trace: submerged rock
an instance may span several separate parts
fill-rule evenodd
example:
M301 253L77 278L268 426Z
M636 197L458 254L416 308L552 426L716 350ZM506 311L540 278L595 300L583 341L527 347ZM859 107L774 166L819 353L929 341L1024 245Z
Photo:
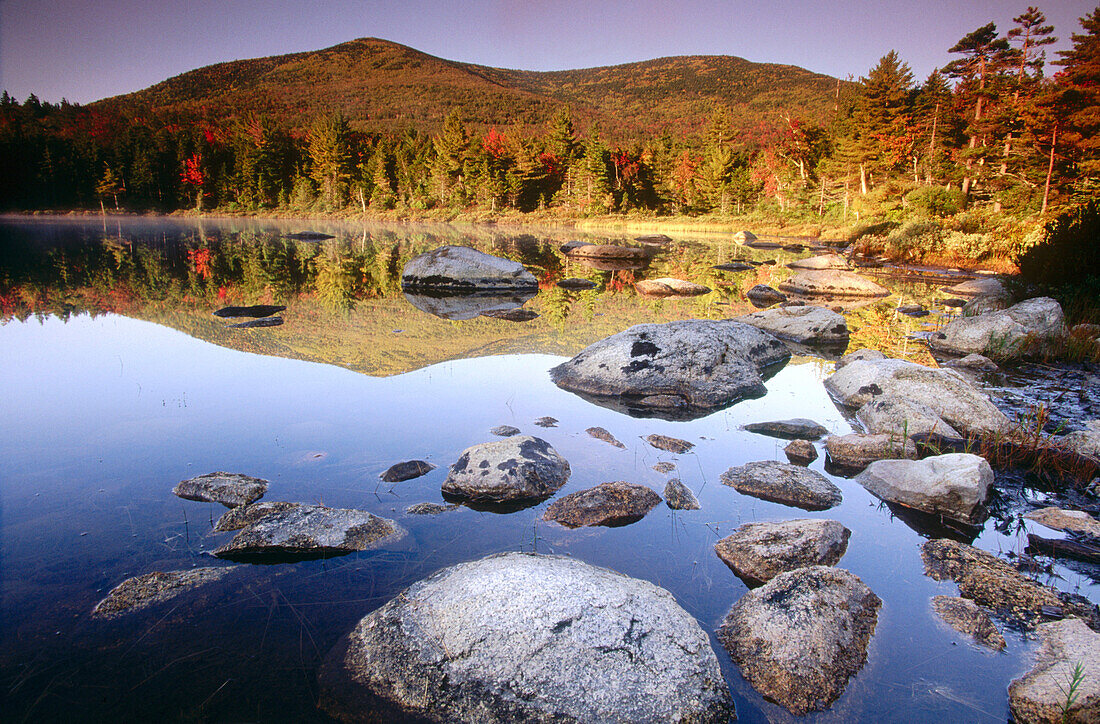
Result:
M537 279L518 262L493 256L468 247L458 246L444 246L415 257L404 266L402 273L402 287L408 289L427 289L463 291L518 289L535 289L538 285Z
M868 644L876 626L881 600L856 576L845 570L822 566L811 566L778 575L762 587L748 592L731 608L718 632L718 637L751 685L760 693L797 715L827 709L843 692L850 677L864 666Z
M1065 510L1055 507L1048 507L1030 512L1024 515L1024 518L1034 521L1054 530L1081 533L1098 538L1100 538L1100 521L1084 511L1070 510Z
M288 308L284 305L253 305L249 306L230 306L224 307L213 312L213 315L222 318L230 318L249 317L258 318L269 317Z
M250 503L262 497L266 492L269 481L240 474L217 471L182 481L176 485L172 492L179 497L192 501L221 503L227 507L234 507Z
M490 310L481 313L481 316L491 318L514 322L523 322L530 321L539 317L538 313L530 309L520 308L511 308L513 309L495 310Z
M720 476L721 484L735 488L739 492L765 500L793 506L808 510L824 510L838 505L842 499L841 491L830 481L818 472L805 468L776 461L759 461L736 467L732 467Z
M847 270L850 268L846 259L836 254L828 253L793 261L787 264L788 267L794 269L817 270Z
M226 329L238 329L267 328L283 325L284 321L281 317L267 317L260 319L255 319L244 322L226 325Z
M544 416L534 420L534 425L545 428L551 428L556 427L559 421L555 418L548 416Z
M981 524L988 516L985 503L994 475L989 463L979 456L966 453L952 453L916 460L879 460L872 463L854 479L875 496L883 500L934 515L941 516L970 525Z
M695 445L690 442L676 438L658 434L650 434L644 438L652 446L659 449L676 454L681 454L689 452Z
M406 534L405 530L392 521L361 510L331 508L311 505L299 505L286 510L269 514L246 526L230 541L213 552L216 557L244 560L282 559L309 559L375 549L402 539Z
M746 293L747 299L757 307L765 307L782 302L787 301L787 296L775 289L769 286L761 284L757 284L751 288Z
M941 331L934 334L929 338L929 345L936 350L958 354L978 353L1003 359L1017 357L1027 352L1026 345L1031 342L1041 342L1064 332L1064 319L1061 307L1054 299L1044 297L1026 300L1006 309L970 317L960 317L948 323Z
M923 404L897 394L884 394L875 397L858 410L857 418L870 434L885 434L897 436L902 440L920 433L932 433L953 437L961 436L931 408Z
M818 440L829 431L823 425L807 418L794 418L785 420L750 423L743 426L746 431L784 439L798 439L810 441Z
M715 543L715 552L732 571L749 585L759 585L782 573L813 565L831 566L836 564L845 553L851 532L839 522L831 520L805 519L779 522L744 523L734 533Z
M576 246L565 253L570 257L586 258L604 260L642 260L647 258L650 252L643 248L601 244L586 244L581 246Z
M544 512L543 520L557 522L570 528L586 526L616 526L628 524L641 519L661 501L660 496L647 487L622 481L603 483L592 488L572 493L553 502Z
M208 583L222 579L238 566L225 566L223 567L204 567L181 571L153 572L125 580L109 592L107 596L97 604L91 613L92 618L110 619L160 603L170 600L183 593Z
M405 513L409 515L436 515L456 509L461 506L454 504L443 505L429 502L424 502L411 505L405 509Z
M513 426L505 425L501 425L493 428L489 431L493 435L503 437L509 437L517 435L521 432L520 429Z
M452 466L442 488L444 495L476 501L498 502L546 498L562 487L568 479L570 472L569 464L544 440L530 436L515 436L502 440L484 443L467 448Z
M941 619L955 630L974 639L989 648L999 651L1005 648L1006 642L1003 636L985 611L971 601L964 598L938 595L932 598L932 606Z
M593 344L573 358L550 371L552 381L561 388L600 398L613 397L629 401L631 405L644 409L685 408L704 411L725 406L745 396L764 394L764 374L790 359L790 352L779 340L751 326L730 321L688 320L661 324L638 325Z
M875 297L889 296L889 291L876 283L853 272L840 270L813 270L798 272L779 285L780 291L811 296L825 295L832 296Z
M642 295L656 297L683 296L697 296L709 293L711 288L688 281L667 277L663 277L655 279L638 281L635 285L636 290Z
M672 242L672 238L664 234L656 233L637 236L634 240L644 244L663 245Z
M666 461L662 461L653 465L652 469L659 473L665 474L671 472L676 469L676 465L674 463Z
M817 344L828 345L847 344L849 337L849 331L844 317L834 311L814 306L797 306L795 307L779 307L736 317L736 321L746 323L767 331L779 338L793 341L802 344Z
M415 584L363 620L327 657L320 675L322 710L344 721L417 719L507 724L518 721L621 721L726 723L734 714L730 695L706 633L666 590L571 558L507 552L447 568Z
M736 272L744 271L754 269L753 265L746 262L736 261L715 265L710 268L721 271Z
M694 493L678 478L673 478L668 481L664 490L664 496L666 504L670 509L679 510L697 510L701 508L698 500Z
M276 501L259 501L230 509L219 518L214 527L214 532L225 532L239 530L269 515L298 507L299 503Z
M1042 624L1037 630L1044 643L1036 658L1035 666L1024 676L1013 681L1009 687L1009 702L1011 711L1016 722L1060 724L1068 722L1083 724L1100 721L1100 643L1100 635L1076 618ZM1079 667L1082 674L1079 678L1072 703L1068 693Z
M818 453L816 447L809 440L793 440L784 448L784 452L789 461L793 464L803 466L807 466L818 458Z
M586 429L587 434L594 438L605 442L615 447L625 449L626 446L618 440L608 431L601 427L591 427Z
M916 445L910 440L897 435L887 434L862 434L854 433L840 436L831 436L825 440L825 445L829 464L847 473L857 472L863 469L874 461L892 459L916 459L919 455Z
M596 282L590 280L579 278L568 278L557 281L556 285L561 288L569 290L589 290L594 289L598 286Z
M437 468L437 466L431 463L421 460L412 460L395 464L379 476L385 482L400 482L420 477Z
M304 241L320 241L335 238L333 235L321 232L313 231L302 231L292 233L284 234L282 238Z

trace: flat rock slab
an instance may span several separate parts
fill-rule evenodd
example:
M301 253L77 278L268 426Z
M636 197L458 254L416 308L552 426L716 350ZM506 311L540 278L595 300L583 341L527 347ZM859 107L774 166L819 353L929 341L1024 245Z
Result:
M822 254L815 256L790 262L786 265L791 269L818 270L848 270L850 267L846 259L836 254Z
M534 425L545 428L552 428L557 427L558 419L548 416L544 416L534 420Z
M153 572L125 580L109 592L107 596L95 606L91 614L93 618L111 619L170 600L181 594L223 578L238 566L225 566L223 567L204 567L181 571Z
M660 496L648 487L621 481L603 483L592 488L572 493L561 498L549 505L543 515L543 520L557 522L569 528L588 526L616 526L625 525L641 519L661 501Z
M437 468L437 466L431 463L421 460L412 460L395 464L379 476L385 482L400 482L420 477Z
M754 269L753 265L746 262L729 262L713 266L710 268L721 271L738 272Z
M1100 721L1100 643L1100 636L1077 618L1041 624L1037 631L1043 642L1033 669L1024 676L1013 681L1009 687L1009 703L1016 722L1060 724L1067 722L1082 724ZM1068 690L1078 665L1084 673L1076 689L1076 699L1066 708Z
M455 504L444 505L428 502L424 502L411 505L405 509L405 513L409 515L436 515L454 510L461 507Z
M817 450L813 443L807 440L801 440L797 439L792 441L784 447L784 452L789 462L796 465L807 466L817 459L819 455Z
M795 306L769 309L737 317L736 321L743 322L767 331L779 338L793 341L802 344L822 344L827 345L846 344L849 339L849 332L845 318L832 310L814 306Z
M218 471L182 481L176 485L172 492L179 497L192 501L221 503L227 507L234 507L250 503L262 497L266 492L269 481L241 474Z
M1005 649L1006 641L986 612L974 603L964 598L938 595L932 598L932 607L940 618L955 630L972 638L988 648L999 651Z
M513 426L505 425L501 425L495 427L490 430L490 434L501 437L509 437L520 434L521 430Z
M1084 511L1066 510L1055 507L1049 507L1029 512L1024 515L1025 518L1034 521L1054 530L1081 533L1098 538L1100 538L1100 521Z
M840 489L820 473L802 467L776 461L759 461L736 467L732 467L720 476L721 484L735 488L739 492L765 500L793 506L808 510L824 510L838 505L843 500Z
M962 596L1026 626L1033 626L1040 621L1043 606L1061 608L1062 602L1055 593L1017 572L1011 565L987 552L950 539L933 539L920 546L926 574L936 580L954 579Z
M284 233L283 238L304 241L320 241L335 238L334 236L326 233L313 231L303 231L301 232L297 232L285 234Z
M276 501L260 501L230 509L219 518L214 527L214 532L226 532L239 530L271 514L285 511L299 506L299 503Z
M1004 284L1000 279L993 277L980 277L965 281L947 288L943 290L956 296L970 297L988 295L1006 295L1008 291Z
M587 258L605 260L639 260L646 259L650 253L647 249L635 247L628 247L616 245L588 244L572 248L565 253L570 257Z
M995 476L988 462L982 457L966 453L951 453L917 460L881 460L873 462L853 479L879 499L931 514L941 516L970 525L981 524L989 515L984 505Z
M828 433L828 429L815 421L805 418L794 418L790 419L750 423L743 426L746 431L778 438L791 440L798 439L810 441L816 441Z
M929 337L929 345L935 350L957 354L977 353L1002 359L1017 357L1027 352L1026 346L1029 342L1043 340L1064 332L1064 317L1061 307L1054 299L1043 297L1026 300L1003 310L954 319L941 330Z
M830 296L873 297L888 296L889 291L876 283L853 272L840 270L811 270L798 272L779 285L780 291L811 296L825 295Z
M658 434L650 434L645 437L645 440L654 447L671 453L680 454L686 453L695 447L694 443L680 439Z
M238 323L226 325L226 329L244 329L267 328L281 326L284 322L283 318L279 317L267 317L260 319L254 319Z
M856 576L845 570L822 566L811 566L778 575L762 587L749 591L731 608L718 632L718 637L751 685L761 694L797 715L827 709L843 692L850 677L864 666L868 644L876 626L881 600Z
M897 436L901 439L906 439L916 434L931 433L953 437L961 437L958 432L938 415L935 410L923 404L897 394L887 393L875 397L859 409L856 416L869 434L887 434Z
M557 281L556 285L561 288L569 290L589 290L594 289L599 285L595 282L590 280L579 278L568 278Z
M856 360L841 367L823 382L827 390L841 405L856 408L862 407L878 395L893 394L924 405L961 433L983 435L1007 432L1012 426L1007 417L992 403L987 395L954 370L936 369L899 359Z
M728 405L746 396L764 394L764 373L775 371L790 358L790 351L776 338L751 326L726 320L687 320L660 324L638 325L595 343L570 360L549 371L554 384L570 391L599 398L618 398L640 408L685 408L704 412Z
M652 469L659 473L665 474L671 472L676 469L676 465L674 463L666 461L662 461L653 465Z
M522 308L513 308L502 310L490 310L481 313L481 316L513 322L525 322L533 320L540 316L538 313L530 309Z
M666 504L670 509L679 510L696 510L700 509L700 504L694 493L678 478L673 478L668 481L664 490L664 496Z
M361 510L328 508L322 506L300 505L293 508L265 516L242 529L233 539L213 552L216 557L245 560L282 559L308 559L375 549L395 542L405 537L406 531L392 521Z
M638 236L634 240L644 244L652 244L661 245L669 243L673 241L672 238L664 234L657 233L655 234L649 234Z
M734 715L730 694L707 635L665 589L569 558L507 552L447 568L409 587L386 605L365 617L328 656L320 673L321 709L344 721L408 719L503 724L519 721L570 722L688 722L724 724Z
M641 295L655 297L686 296L699 296L710 292L711 288L688 281L669 277L664 277L655 279L639 281L635 284L635 288Z
M407 289L471 291L475 290L537 288L537 279L518 262L494 256L468 247L458 246L444 246L415 257L404 266L402 273L402 287Z
M586 429L586 433L593 438L603 441L617 448L625 449L626 446L618 440L608 431L601 427L591 427Z
M715 551L719 557L735 574L749 585L760 585L783 573L812 565L833 566L844 556L851 531L837 521L818 519L803 519L779 522L760 522L743 524L734 533L715 543Z
M514 436L502 440L484 443L467 448L451 467L442 488L443 495L475 501L499 502L545 498L557 491L567 482L570 472L569 464L544 440L530 436Z
M836 361L834 369L838 370L850 363L858 361L877 360L886 359L886 355L878 350L867 348L863 348L846 354Z
M998 365L989 358L979 354L968 354L963 357L949 360L943 363L943 367L983 372L990 372L999 370Z
M874 461L889 459L915 459L919 457L917 446L910 440L898 435L886 434L865 434L854 433L841 436L831 436L824 441L829 463L832 467L841 468L847 475L861 471Z
M269 317L275 314L286 310L286 305L252 305L250 306L230 306L224 307L213 312L213 315L222 318L234 318L247 317L258 318Z
M779 291L769 286L761 284L757 284L751 288L746 292L746 296L750 302L759 307L765 307L782 302L787 301L787 296Z

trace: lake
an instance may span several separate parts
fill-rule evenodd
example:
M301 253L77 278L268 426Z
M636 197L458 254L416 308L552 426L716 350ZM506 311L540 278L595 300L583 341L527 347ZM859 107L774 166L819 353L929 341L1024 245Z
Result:
M597 340L641 322L727 317L753 310L740 296L745 284L782 279L783 262L810 253L744 249L727 237L678 237L641 269L585 268L556 251L568 239L626 243L627 237L557 230L390 226L237 220L8 218L0 222L0 378L4 380L0 436L0 692L4 721L93 720L328 721L316 707L318 664L343 634L406 587L443 567L503 551L532 551L570 556L663 586L710 633L742 722L792 718L751 689L712 634L746 587L713 552L714 543L747 521L818 517L838 520L853 532L840 566L857 575L884 601L865 665L830 711L806 716L806 721L1006 721L1008 682L1029 669L1033 640L1002 625L1009 646L1000 654L981 649L940 622L929 603L934 594L958 595L956 586L924 576L919 547L929 533L911 528L859 485L825 471L823 456L811 465L842 488L843 504L814 514L740 494L718 481L727 468L757 460L784 460L783 441L741 430L751 422L806 416L843 435L855 428L821 386L834 367L828 358L799 354L766 382L767 394L688 421L638 418L587 401L550 383L548 370ZM217 583L108 622L89 617L95 604L124 579L146 573L227 564L209 554L233 535L211 530L225 507L177 499L170 491L181 480L220 469L270 480L266 499L362 509L399 522L410 534L393 548L298 563L240 565ZM662 489L675 476L697 493L701 511L672 511L663 504L630 526L569 529L541 520L549 501L508 514L462 507L433 516L404 513L415 502L444 503L439 487L463 448L490 440L498 424L546 439L571 464L572 476L556 497L616 479ZM540 279L540 293L525 304L540 317L520 323L435 307L400 293L400 268L416 254L452 242L521 261ZM928 353L905 335L939 323L948 310L934 303L936 283L880 280L899 295L849 314L854 341L920 360ZM1015 472L997 477L1006 487L974 545L995 553L1024 550L1031 524L1018 516L1048 496ZM210 313L222 305L285 303L282 326L238 330ZM635 295L634 281L663 276L691 279L716 290L698 298L654 300ZM1049 583L1097 601L1100 589L1092 569L1055 564ZM394 463L419 458L439 466L423 478L382 484L379 475ZM677 456L654 448L641 438L653 432L692 441L695 449ZM896 315L898 300L927 302L934 313L921 320ZM588 277L597 289L569 293L553 283L563 277ZM736 257L762 262L743 272L723 273L709 267ZM602 426L626 445L618 449L584 432ZM335 236L318 242L284 238L308 229ZM558 420L554 428L534 425L544 415ZM670 474L652 469L660 461L676 465Z

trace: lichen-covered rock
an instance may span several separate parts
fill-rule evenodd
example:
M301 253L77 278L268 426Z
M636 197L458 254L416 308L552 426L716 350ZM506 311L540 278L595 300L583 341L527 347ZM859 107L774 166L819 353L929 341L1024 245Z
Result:
M1003 359L1019 356L1025 352L1025 343L1029 340L1041 341L1064 332L1064 319L1061 307L1054 299L1043 297L1023 301L1006 309L968 317L960 317L948 323L941 331L934 334L929 338L929 345L936 350L958 354L978 353Z
M454 504L444 505L428 502L423 502L408 506L404 512L409 515L436 515L456 509L460 506Z
M665 474L671 472L676 469L676 465L674 463L666 461L662 461L655 463L652 467L652 469L659 473Z
M818 472L802 467L776 461L756 461L737 467L732 467L720 476L721 483L747 495L808 510L824 510L838 505L843 500L840 489Z
M886 359L886 355L878 350L867 348L863 348L846 354L836 361L834 369L838 370L850 363L857 361L876 360Z
M223 567L204 567L181 571L153 572L125 580L109 592L107 596L95 606L91 614L93 618L110 619L160 603L170 600L185 592L206 584L223 578L238 566L225 566Z
M818 458L818 453L816 448L813 443L807 440L794 440L784 447L784 452L789 462L796 465L807 466Z
M518 262L493 256L468 247L458 246L444 246L415 257L404 266L402 273L402 287L408 289L433 289L463 291L538 288L537 279Z
M915 459L919 456L916 445L910 440L897 435L885 434L863 434L854 433L846 435L836 435L828 437L825 441L828 462L831 467L839 468L848 475L862 470L873 461L888 459Z
M1047 507L1026 513L1024 518L1034 521L1054 530L1081 533L1098 538L1100 538L1100 521L1084 511L1066 510L1055 507Z
M944 367L974 371L975 372L990 372L998 370L998 365L987 357L979 354L968 354L963 357L949 360L943 363Z
M803 344L816 344L825 345L846 344L849 339L849 332L845 318L841 315L829 309L808 306L779 307L736 317L736 321L746 323L767 331L779 338Z
M697 510L701 508L698 500L694 493L678 478L673 478L668 481L664 490L664 496L666 504L670 509L679 510Z
M447 568L408 588L389 603L365 617L329 655L321 671L321 709L345 721L418 719L439 722L509 723L519 721L566 722L667 722L726 723L733 715L732 701L707 635L669 593L649 583L565 557L507 553Z
M1059 438L1058 442L1065 447L1081 455L1100 461L1100 420L1087 421L1085 429L1071 432Z
M509 437L517 435L521 432L520 429L513 426L505 425L501 425L493 428L489 431L493 435L503 437Z
M625 449L625 445L618 440L608 431L601 427L591 427L586 429L587 434L594 438L605 442L618 448Z
M802 271L796 273L779 285L780 291L811 296L870 297L889 296L889 291L880 285L854 272L830 269Z
M711 288L688 281L669 277L663 277L655 279L638 281L634 286L641 295L655 297L686 296L699 296L710 292Z
M1005 649L1006 641L986 612L974 603L964 598L939 595L932 598L932 606L941 619L955 630L970 637L989 648L999 651Z
M570 360L553 368L550 373L552 381L561 388L599 398L620 398L639 408L683 408L705 411L725 406L747 396L764 394L764 372L773 372L790 358L790 350L776 338L751 326L727 320L687 320L662 324L638 325L595 343Z
M225 532L238 530L269 515L298 507L299 503L276 501L261 501L229 509L219 518L214 527L214 532Z
M828 708L843 692L850 677L864 666L869 641L874 632L881 601L859 578L845 570L822 566L809 566L778 575L762 587L748 592L731 608L718 632L718 637L753 687L767 698L778 703L797 715Z
M929 408L960 433L981 435L1007 432L1012 426L1008 419L990 400L988 396L953 370L936 369L899 359L858 360L845 365L825 380L824 384L828 392L842 405L857 408L862 407L878 395L893 394L924 405Z
M750 432L766 435L783 439L798 439L810 441L818 440L828 433L828 429L815 421L805 418L794 418L788 419L744 424L743 429Z
M379 476L385 482L400 482L420 477L437 468L437 466L431 463L421 460L412 460L395 464Z
M688 452L694 448L694 443L680 439L658 434L650 434L645 437L646 441L654 447L665 451L677 454L682 454Z
M232 540L215 550L213 554L218 557L243 560L270 558L315 558L374 549L403 539L407 532L392 521L361 510L328 508L323 506L300 505L289 509L267 515L241 529Z
M919 433L932 433L952 437L960 437L957 431L939 416L936 411L926 405L896 394L883 394L875 397L857 411L857 418L864 426L868 433L894 435L904 439Z
M1078 619L1067 619L1043 624L1037 628L1043 642L1033 669L1024 676L1013 681L1009 687L1009 703L1015 721L1021 724L1085 724L1100 721L1100 647L1100 636ZM1070 704L1068 694L1078 665L1083 675L1075 690L1076 696Z
M845 553L851 532L838 521L818 519L802 519L779 522L759 522L742 524L734 533L715 543L715 552L739 577L751 585L757 585L768 581L780 574L803 567L816 565L831 566L836 564Z
M176 485L172 492L179 497L192 501L221 503L227 507L234 507L250 503L265 495L269 482L265 480L240 474L218 471L182 481Z
M970 525L977 525L989 517L985 504L994 475L989 463L982 457L967 453L952 453L916 460L881 460L873 462L854 479L879 499L931 514L944 517Z
M591 488L566 495L549 505L543 515L543 520L557 522L569 528L588 526L617 526L631 523L640 519L661 502L660 496L648 487L622 481L606 482Z
M568 479L570 472L569 464L544 440L530 436L514 436L505 439L472 446L463 451L459 458L451 467L442 488L444 495L476 501L498 502L546 498L562 487Z

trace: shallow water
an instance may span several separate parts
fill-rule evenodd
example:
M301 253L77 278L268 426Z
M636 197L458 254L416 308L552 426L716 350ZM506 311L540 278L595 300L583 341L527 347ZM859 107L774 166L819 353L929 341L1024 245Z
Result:
M805 717L807 721L1005 721L1008 681L1027 670L1033 642L1003 627L1009 647L999 655L980 649L938 621L928 599L957 589L924 577L918 547L924 539L852 481L826 474L843 490L844 503L829 511L811 513L745 496L718 483L721 472L752 460L783 459L782 442L739 429L755 421L807 416L839 434L853 429L820 385L833 365L814 357L797 357L766 383L768 394L687 422L632 418L554 387L546 371L595 340L638 322L731 315L731 287L693 300L644 300L632 295L629 279L672 275L705 282L747 278L710 272L708 266L746 253L731 242L682 240L643 271L586 271L553 250L575 234L261 223L122 220L115 222L0 222L3 322L0 326L0 376L5 382L0 429L0 689L4 720L327 720L316 708L318 662L354 623L411 583L444 566L511 549L568 555L664 586L711 633L746 587L713 553L713 543L747 521L818 517L838 519L854 532L841 566L861 577L884 601L865 666L830 711ZM207 553L233 535L211 532L223 506L179 500L170 492L176 481L215 470L230 470L271 480L266 498L364 509L399 521L411 534L391 549L294 564L240 566L218 584L107 623L89 618L91 608L119 581L151 571L224 564ZM572 475L558 496L614 479L642 483L660 492L669 477L679 477L698 495L703 510L675 512L662 505L628 527L568 529L540 520L546 503L505 515L462 508L435 516L404 515L411 503L441 502L440 483L463 448L493 439L488 430L503 423L547 440L571 463ZM543 280L587 275L601 282L597 292L564 294L550 284L528 305L543 316L525 324L485 318L451 322L420 311L400 294L394 278L405 258L443 243L468 243L523 259ZM1021 476L1004 475L1014 500L987 523L975 544L993 552L1022 551L1028 529L1016 517L1029 500L1042 501ZM284 326L232 331L209 313L224 303L286 302ZM742 722L791 719L749 687L714 640ZM426 459L440 466L423 478L382 484L378 476L396 461ZM1091 570L1055 566L1057 587L1099 599ZM657 432L696 443L691 453L675 455L652 448L641 437ZM306 229L334 232L338 239L317 244L279 240L277 234ZM627 446L620 450L585 434L587 427L603 426ZM191 251L213 249L206 276ZM669 476L651 470L659 460L677 464ZM557 417L557 428L535 427L536 418ZM906 301L922 293L907 285Z

